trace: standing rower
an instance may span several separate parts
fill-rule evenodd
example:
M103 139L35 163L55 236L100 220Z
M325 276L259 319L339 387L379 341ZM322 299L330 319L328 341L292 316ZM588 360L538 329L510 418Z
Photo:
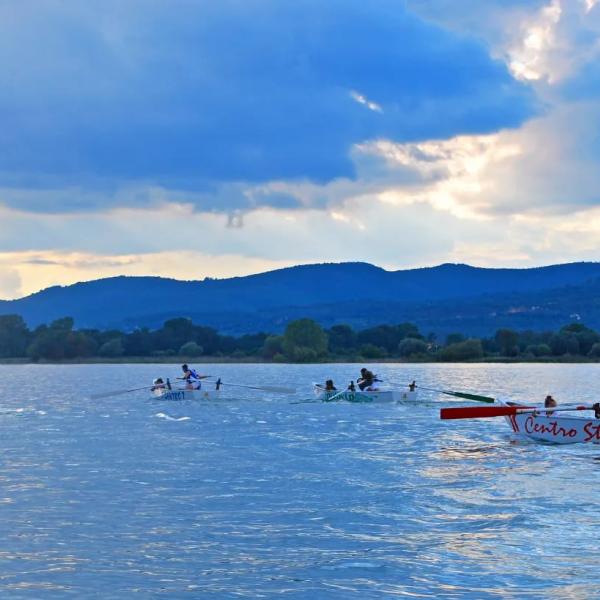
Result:
M183 376L179 378L186 382L186 389L197 390L201 389L201 379L207 378L207 375L200 375L192 368L188 367L187 363L182 365Z

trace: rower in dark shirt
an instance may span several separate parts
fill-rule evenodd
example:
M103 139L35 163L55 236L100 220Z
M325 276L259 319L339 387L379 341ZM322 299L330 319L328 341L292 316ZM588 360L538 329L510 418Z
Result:
M363 367L360 372L361 376L357 381L360 390L363 391L366 389L371 387L376 379L374 374L369 370Z

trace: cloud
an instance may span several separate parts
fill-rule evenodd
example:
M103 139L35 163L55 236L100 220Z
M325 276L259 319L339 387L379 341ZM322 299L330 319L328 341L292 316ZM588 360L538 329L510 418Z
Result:
M543 117L531 121L518 130L479 136L460 136L446 140L430 140L422 143L396 144L385 141L368 144L365 149L399 165L402 169L415 172L415 184L411 186L392 186L383 193L389 200L399 203L425 202L439 210L445 210L459 217L474 219L490 219L503 214L517 217L530 214L567 214L600 205L600 171L596 167L600 148L595 133L600 126L600 104L582 102L558 107Z
M0 269L11 273L13 295L48 285L117 274L157 274L187 279L240 274L304 262L366 260L392 269L462 261L491 266L526 266L573 260L599 260L600 210L600 146L595 132L600 128L600 4L585 0L460 0L377 1L367 7L356 0L288 3L264 1L196 3L180 0L139 3L74 3L46 0L40 3L0 3L0 83L3 87L0 172Z
M327 261L369 261L389 269L409 268L449 262L464 262L484 266L529 266L577 260L600 260L597 241L600 230L600 207L590 207L568 218L558 214L531 213L522 215L498 214L484 220L456 215L423 199L410 201L385 195L355 197L333 210L286 210L267 208L251 211L245 215L243 228L224 229L224 215L194 213L190 208L164 207L160 210L121 209L110 215L102 214L73 223L81 233L81 239L73 242L65 235L70 229L61 231L41 217L35 226L50 228L54 237L49 246L64 249L12 250L0 254L0 276L10 270L12 284L0 288L3 297L14 297L49 286L118 275L157 275L187 280L242 275L291 265ZM3 219L13 230L18 224L4 214ZM23 285L17 286L16 272Z
M15 269L8 267L3 267L0 263L0 298L5 298L9 299L13 298L20 297L22 293L22 281L19 272Z
M305 180L320 183L357 176L350 152L355 144L377 137L409 142L519 126L537 110L531 90L515 81L502 62L491 59L484 44L424 21L393 0L379 0L367 6L357 0L305 1L293 3L259 0L190 3L185 0L158 1L144 4L119 2L79 3L50 0L41 4L7 3L0 5L0 48L5 58L0 66L0 84L3 88L0 175L1 198L6 204L38 212L80 211L100 206L148 206L165 194L174 202L186 195L202 209L224 210L252 207L253 199L235 189L241 183L254 185L283 180ZM282 197L263 196L261 203L282 202Z

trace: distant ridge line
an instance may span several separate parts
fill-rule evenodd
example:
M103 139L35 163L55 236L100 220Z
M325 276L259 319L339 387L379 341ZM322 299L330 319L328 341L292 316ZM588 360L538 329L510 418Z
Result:
M53 286L16 300L0 300L0 314L20 314L31 327L66 316L73 316L77 327L108 328L159 327L158 319L192 315L220 331L238 334L255 332L260 328L270 331L281 331L292 316L312 316L325 324L349 321L362 327L383 322L397 323L411 319L421 328L442 331L466 322L473 331L480 329L477 319L487 328L494 327L493 319L485 315L509 313L511 307L504 306L507 302L518 304L514 319L496 318L497 322L517 323L527 327L527 304L544 305L530 320L532 326L540 322L540 313L559 321L573 315L600 323L600 305L597 281L600 277L600 262L587 261L525 268L496 268L476 267L462 263L446 263L436 266L391 271L365 262L327 263L300 265L249 275L222 279L184 280L155 276L116 276L61 286Z

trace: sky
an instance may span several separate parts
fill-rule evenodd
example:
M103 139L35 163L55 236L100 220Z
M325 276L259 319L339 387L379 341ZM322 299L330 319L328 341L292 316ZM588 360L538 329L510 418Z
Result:
M207 3L194 0L0 0L0 298L17 298L49 286L116 275L157 275L187 280L242 275L303 263L367 261L392 270L454 262L491 267L522 267L600 259L600 4L597 0L300 0L221 0Z

